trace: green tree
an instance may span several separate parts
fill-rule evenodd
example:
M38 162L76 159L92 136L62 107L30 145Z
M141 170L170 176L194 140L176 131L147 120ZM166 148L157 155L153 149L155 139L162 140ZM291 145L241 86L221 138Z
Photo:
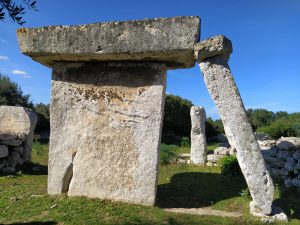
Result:
M0 74L0 105L19 106L21 106L29 108L33 108L33 104L31 100L29 95L24 94L19 85L15 82L14 82L7 76Z
M25 8L27 8L33 10L37 10L36 7L36 1L34 0L20 0L16 1L10 0L0 0L0 21L2 21L6 18L6 14L15 22L16 22L20 25L22 25L26 22L23 20L23 16L25 13Z
M190 135L191 126L190 113L190 109L193 105L191 101L182 98L178 96L172 95L168 95L166 96L164 112L163 129L162 142L167 143L175 143L179 144L182 137L189 137Z
M47 133L50 129L50 117L49 104L39 103L34 106L34 110L37 114L38 116L38 121L35 130L36 133L39 133L47 131Z
M247 112L248 117L253 128L255 130L260 127L266 126L271 124L275 119L275 114L271 111L269 111L265 109L248 109Z

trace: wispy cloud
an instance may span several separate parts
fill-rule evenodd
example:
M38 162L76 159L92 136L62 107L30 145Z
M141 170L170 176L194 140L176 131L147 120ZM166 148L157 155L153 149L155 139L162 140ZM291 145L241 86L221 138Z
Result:
M12 74L23 76L21 77L25 78L30 78L31 77L26 71L22 70L15 69L15 70L10 71L12 72Z
M10 58L6 56L1 56L0 54L0 61L6 61Z
M5 40L0 38L0 43L7 44L8 44L8 41Z
M27 72L22 70L14 69L16 70L12 70L12 73L18 75L27 75Z

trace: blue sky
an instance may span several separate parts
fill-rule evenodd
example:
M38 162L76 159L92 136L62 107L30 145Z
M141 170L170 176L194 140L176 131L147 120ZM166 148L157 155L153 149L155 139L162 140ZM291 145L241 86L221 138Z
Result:
M86 24L88 23L162 17L183 16L201 16L201 40L222 33L232 40L234 52L231 56L229 63L244 102L246 108L264 108L274 111L300 112L300 0L251 0L246 1L238 0L186 0L182 1L176 0L121 0L99 1L93 0L87 1L71 0L38 0L37 5L39 12L27 11L24 18L27 22L24 27L35 27L53 25ZM50 103L50 95L51 70L35 62L20 53L17 45L16 30L19 26L8 19L0 24L0 72L6 74L13 80L18 82L25 93L30 94L35 103L41 102ZM214 118L219 118L216 108L205 87L198 65L190 69L168 71L167 92L181 96L192 101L194 104L204 106L208 115Z

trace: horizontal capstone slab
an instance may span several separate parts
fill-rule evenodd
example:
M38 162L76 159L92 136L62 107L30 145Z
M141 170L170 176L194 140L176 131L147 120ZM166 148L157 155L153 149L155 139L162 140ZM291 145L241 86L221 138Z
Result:
M53 67L55 61L159 61L166 62L168 68L188 68L194 66L194 59L193 55L194 49L194 44L199 41L200 25L200 18L193 16L185 16L183 17L161 18L129 21L121 22L111 22L72 26L52 26L37 28L24 28L18 29L17 34L20 48L23 54L30 56L35 60L49 67Z

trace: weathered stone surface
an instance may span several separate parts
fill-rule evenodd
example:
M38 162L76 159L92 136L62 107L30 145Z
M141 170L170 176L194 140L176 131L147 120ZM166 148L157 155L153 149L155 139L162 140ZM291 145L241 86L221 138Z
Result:
M268 172L258 144L254 135L251 125L248 120L244 106L237 87L227 63L228 59L227 51L222 55L214 56L202 62L203 58L198 58L200 68L202 72L207 87L217 107L224 125L225 132L231 146L235 147L237 151L237 158L242 171L247 183L256 209L263 214L267 215L271 213L271 209L274 192L274 187L273 182ZM214 51L207 47L208 51Z
M218 163L219 160L225 156L223 155L218 155L210 154L208 155L207 156L207 161L215 163Z
M206 163L207 161L207 147L205 131L205 125L206 115L205 111L203 107L196 106L192 106L190 111L191 121L191 162L194 164L202 165Z
M22 28L17 31L19 46L22 52L37 61L47 66L52 67L55 61L159 61L166 62L168 68L184 68L194 66L194 60L193 51L194 45L199 39L200 18L189 16L187 17L179 17L150 19L120 22L115 22L99 23L75 26L53 26L38 28Z
M256 216L261 217L261 221L265 223L272 223L276 221L279 221L288 222L288 218L284 212L283 212L281 208L274 206L273 205L271 215L267 215L263 214L256 209L254 202L251 202L250 205L250 210L251 214Z
M214 154L219 155L229 155L230 149L231 148L222 147L218 147L214 150Z
M300 137L281 137L276 143L277 147L283 150L288 150L295 149L299 148L300 150Z
M3 158L7 157L9 152L8 149L9 148L5 145L0 145L0 159Z
M205 40L195 44L195 49L194 53L195 55L195 59L201 62L209 58L220 55L223 55L227 57L232 53L232 46L231 41L224 36L223 35L219 35Z
M272 141L273 139L273 141L275 140L266 133L262 132L256 132L254 133L256 138L256 139L258 142L261 141Z
M30 109L22 107L8 106L0 106L0 144L15 146L19 146L23 143L24 147L23 156L24 161L31 161L31 151L33 136L34 129L37 121L37 117L35 113Z
M51 127L49 161L48 194L59 194L67 191L69 196L83 196L103 198L150 205L154 204L156 189L158 161L158 156L165 92L166 68L165 63L71 63L63 62L54 64L52 80L51 119Z

